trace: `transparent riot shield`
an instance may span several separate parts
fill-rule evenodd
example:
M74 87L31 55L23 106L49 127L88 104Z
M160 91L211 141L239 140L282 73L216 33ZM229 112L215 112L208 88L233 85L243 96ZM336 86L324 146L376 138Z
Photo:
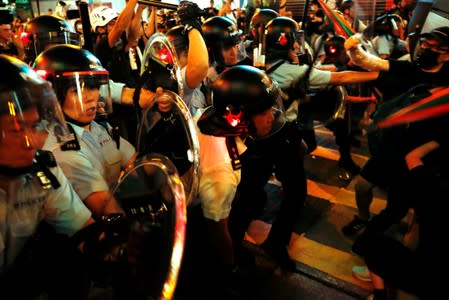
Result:
M160 33L154 33L148 41L145 47L143 55L140 75L141 79L142 87L154 92L159 86L165 90L169 90L174 92L182 97L183 95L183 87L181 73L175 50L166 36Z
M144 51L141 72L141 84L139 88L145 88L157 94L151 105L142 111L139 106L139 123L136 141L137 150L144 155L151 152L160 153L168 157L175 165L182 179L187 197L187 204L191 203L197 191L199 163L199 144L191 114L182 99L183 93L183 86L181 73L175 50L166 36L160 33L154 33L147 43Z
M137 133L137 148L140 154L155 153L159 153L168 157L174 164L183 182L187 200L187 204L190 204L195 196L197 191L199 171L199 143L192 117L187 107L181 97L170 91L165 91L156 96L152 104L143 111L141 121Z
M144 295L149 299L172 299L175 289L184 249L186 222L186 202L183 184L172 162L165 156L158 154L149 154L136 161L135 166L126 173L122 175L113 191L114 197L124 209L130 224L129 235L127 245L127 258L132 267L132 275L138 295Z

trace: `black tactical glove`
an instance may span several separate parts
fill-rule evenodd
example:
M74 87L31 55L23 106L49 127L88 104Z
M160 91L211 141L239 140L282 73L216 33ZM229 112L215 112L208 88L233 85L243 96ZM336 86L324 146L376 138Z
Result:
M94 262L110 260L118 261L119 260L125 259L122 249L126 249L126 245L129 235L129 221L125 215L116 213L105 216L100 220L78 231L72 238L73 242L77 245L83 244L82 250L88 260Z
M181 1L178 7L177 13L180 20L181 24L185 26L186 33L193 28L197 29L201 33L202 33L200 17L204 15L204 11L198 7L196 3L188 1Z

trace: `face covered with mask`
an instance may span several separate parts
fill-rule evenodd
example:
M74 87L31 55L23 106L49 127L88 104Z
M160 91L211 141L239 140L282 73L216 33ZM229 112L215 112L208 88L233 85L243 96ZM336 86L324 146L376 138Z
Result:
M423 34L420 40L420 48L417 53L414 61L416 65L422 69L428 70L432 70L437 67L443 65L447 61L449 61L449 39L447 35L447 31L445 27L434 29L432 32Z

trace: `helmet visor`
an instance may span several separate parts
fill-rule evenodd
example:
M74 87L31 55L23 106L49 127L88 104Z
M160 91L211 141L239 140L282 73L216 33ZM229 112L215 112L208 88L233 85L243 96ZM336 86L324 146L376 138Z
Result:
M107 114L112 112L112 102L110 92L108 71L100 71L72 72L63 73L55 76L55 89L62 104L65 115L74 120L83 123L89 123L94 120L97 114Z
M0 164L16 168L25 167L31 165L37 150L42 148L46 140L49 129L55 130L55 134L59 141L66 141L69 137L69 132L67 129L61 109L54 93L48 83L18 88L14 90L6 89L0 90Z
M141 68L141 79L145 88L154 92L159 87L172 91L181 96L183 96L183 88L181 72L177 58L175 49L168 38L163 34L155 32L147 43L144 51Z
M285 125L286 121L284 108L282 103L282 99L280 95L279 95L272 106L261 112L254 114L250 115L250 120L248 128L248 133L255 139L263 139L271 136L278 132Z
M80 34L73 32L65 31L63 32L52 32L40 33L32 35L25 35L21 38L23 42L28 55L35 57L42 52L52 45L69 44L77 46L81 46L80 38Z
M241 37L242 35L242 31L237 31L233 32L227 37L223 39L223 47L224 49L228 49L237 45L242 41Z

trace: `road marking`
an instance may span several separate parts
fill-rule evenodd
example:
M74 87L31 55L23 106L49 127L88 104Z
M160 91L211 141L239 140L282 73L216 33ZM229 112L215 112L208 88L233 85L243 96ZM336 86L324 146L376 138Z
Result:
M355 200L355 193L354 191L339 187L330 185L328 185L311 180L307 180L307 187L308 195L326 200L332 203L341 205L345 205L350 207L357 208ZM386 202L384 198L380 198L375 196L372 203L370 207L371 212L376 214L386 207Z
M331 276L360 287L367 290L372 290L372 284L358 280L352 276L352 267L355 265L362 265L364 264L362 259L350 253L333 248L307 238L304 234L301 235L293 234L289 248L289 254L291 258L330 275Z

